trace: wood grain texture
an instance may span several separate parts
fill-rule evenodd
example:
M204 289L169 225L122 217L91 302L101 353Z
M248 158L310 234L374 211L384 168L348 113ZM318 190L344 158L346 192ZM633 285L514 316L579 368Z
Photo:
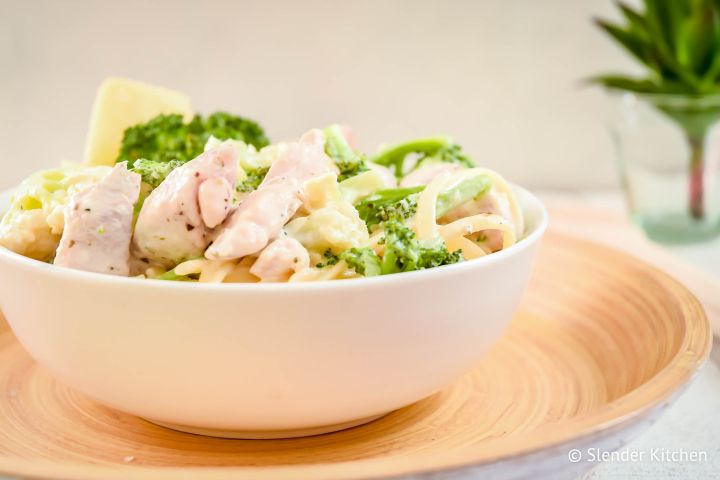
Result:
M667 250L649 240L639 228L629 223L625 213L582 203L568 202L566 195L559 198L542 198L549 210L551 230L555 232L587 239L627 252L649 263L666 272L682 282L700 301L709 316L715 337L720 337L720 279L685 262L673 255Z
M521 308L503 338L477 368L441 392L369 424L333 434L298 439L261 441L216 439L174 432L104 407L59 384L26 355L3 322L0 326L0 472L32 477L121 479L131 476L148 479L200 478L209 479L228 477L255 479L376 477L494 462L594 436L613 429L627 428L650 411L660 408L693 374L708 355L712 339L709 325L699 303L684 287L661 272L626 255L598 245L551 233L545 240L531 284Z

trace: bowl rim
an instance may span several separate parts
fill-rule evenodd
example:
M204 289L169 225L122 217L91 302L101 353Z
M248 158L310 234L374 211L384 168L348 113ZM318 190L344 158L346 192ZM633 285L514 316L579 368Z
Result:
M518 194L526 225L532 224L532 229L514 245L486 256L457 263L421 270L385 275L347 279L342 281L328 280L305 282L210 283L188 282L117 276L62 267L27 257L0 246L0 261L7 261L21 268L35 270L40 274L82 282L87 281L96 284L114 284L128 286L195 291L238 291L259 293L281 291L298 292L322 289L340 290L362 286L379 286L402 280L406 282L437 280L471 269L504 261L508 257L514 256L538 242L548 227L548 211L543 202L535 195L526 189L513 184L513 188ZM529 223L525 211L531 209L536 213Z

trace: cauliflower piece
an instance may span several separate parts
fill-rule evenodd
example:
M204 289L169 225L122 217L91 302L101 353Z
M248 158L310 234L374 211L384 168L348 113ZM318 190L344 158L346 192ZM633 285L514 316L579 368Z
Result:
M317 252L322 252L328 250L339 252L365 244L369 238L367 227L352 204L343 197L335 173L329 173L306 182L304 186L303 207L310 214L294 219L285 226L285 234L297 240L308 249Z
M340 182L339 186L344 199L350 203L354 204L379 190L393 188L397 185L388 183L382 174L372 169Z
M47 261L53 258L63 232L65 223L64 210L71 196L87 187L96 183L111 171L111 166L68 166L55 169L36 172L22 182L13 193L10 206L0 222L0 245L22 255L43 261Z

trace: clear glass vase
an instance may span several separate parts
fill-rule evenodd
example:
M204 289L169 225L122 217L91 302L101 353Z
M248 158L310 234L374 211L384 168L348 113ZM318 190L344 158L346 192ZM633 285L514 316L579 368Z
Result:
M642 228L651 239L664 243L688 243L708 240L720 235L720 132L720 96L696 98L673 95L642 95L625 92L613 92L610 97L613 105L610 126L617 152L620 175L632 219Z

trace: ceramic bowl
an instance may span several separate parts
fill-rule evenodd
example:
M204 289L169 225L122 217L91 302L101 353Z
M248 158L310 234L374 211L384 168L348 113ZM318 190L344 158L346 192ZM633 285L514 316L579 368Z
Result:
M548 216L540 201L525 190L517 189L527 223L527 236L510 248L479 259L423 271L353 280L296 284L199 284L116 277L66 269L32 260L0 248L0 306L16 336L33 358L66 384L108 406L178 430L223 437L254 438L292 437L328 432L364 423L435 393L472 368L504 331L521 299Z

